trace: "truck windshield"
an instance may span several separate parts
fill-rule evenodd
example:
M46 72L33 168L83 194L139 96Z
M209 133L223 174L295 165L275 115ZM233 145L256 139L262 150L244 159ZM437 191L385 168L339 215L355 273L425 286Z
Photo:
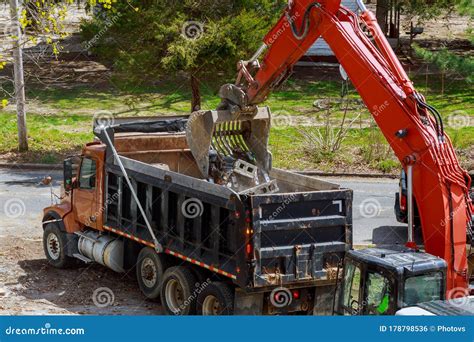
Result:
M409 306L414 305L425 302L442 299L442 283L443 277L441 272L437 272L411 277L406 279L404 289L404 301L403 299L404 306Z

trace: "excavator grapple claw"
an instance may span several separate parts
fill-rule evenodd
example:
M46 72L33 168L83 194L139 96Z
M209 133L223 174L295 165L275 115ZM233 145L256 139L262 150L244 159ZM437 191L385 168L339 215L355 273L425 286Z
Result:
M268 174L271 169L271 154L268 150L268 141L271 122L271 112L266 106L249 111L218 110L214 111L198 111L191 114L186 127L186 134L189 147L204 178L212 182L229 186L237 191L241 191L270 181Z

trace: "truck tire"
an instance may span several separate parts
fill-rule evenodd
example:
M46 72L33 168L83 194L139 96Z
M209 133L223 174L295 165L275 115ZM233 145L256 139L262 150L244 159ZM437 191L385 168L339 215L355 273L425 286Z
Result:
M402 213L400 206L400 196L398 191L395 195L395 200L394 211L397 221L401 223L407 223L407 219L406 214L405 212Z
M198 286L196 278L190 268L183 266L170 267L166 272L165 271L161 293L161 301L167 314L172 315L193 315L196 311L196 299L197 295L195 290Z
M43 234L43 246L45 255L49 264L56 268L65 269L63 268L68 268L76 264L76 260L73 258L67 255L66 251L67 241L66 233L62 231L57 224L53 223L48 223L45 228Z
M167 263L164 255L159 255L151 247L146 247L141 249L137 259L136 271L136 275L140 290L148 298L154 300L158 299L160 295L161 286L163 282L163 276L167 267Z
M220 282L214 282L205 287L202 292L198 295L197 302L197 313L200 315L233 315L234 309L234 291L226 283Z

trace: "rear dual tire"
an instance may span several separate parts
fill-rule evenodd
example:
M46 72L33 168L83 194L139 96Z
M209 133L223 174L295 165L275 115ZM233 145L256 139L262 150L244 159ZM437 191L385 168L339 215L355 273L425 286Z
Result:
M200 287L194 274L190 268L182 266L170 267L166 272L165 272L161 289L161 302L167 314L172 315L194 315L196 312L197 289Z
M203 315L232 315L234 297L233 290L226 284L222 282L208 282L205 280L205 274L198 270L194 270L190 267L182 266L168 267L168 263L165 255L157 254L152 248L146 247L140 251L137 262L136 268L137 278L141 292L148 298L154 300L160 298L163 306L167 314L172 315L192 315L196 314Z
M220 282L213 282L206 286L199 294L197 301L197 311L198 315L210 316L233 315L234 311L234 291L226 283Z

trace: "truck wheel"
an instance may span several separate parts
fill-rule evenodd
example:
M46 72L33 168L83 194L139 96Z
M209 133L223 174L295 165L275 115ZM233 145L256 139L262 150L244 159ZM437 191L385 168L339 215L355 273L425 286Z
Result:
M199 295L197 301L197 310L198 314L203 315L233 315L234 307L234 295L233 291L226 283L220 282L214 282L207 286L203 290Z
M140 290L148 299L156 299L160 297L160 292L164 273L167 266L166 263L165 256L157 254L151 247L144 247L140 252L138 256L136 268L136 275Z
M161 290L161 300L166 312L171 315L191 315L195 313L196 309L196 299L197 295L195 292L196 285L197 283L196 278L193 273L188 267L182 266L176 266L168 269L165 273L163 283Z
M67 268L73 266L75 263L75 259L67 255L66 252L67 239L65 233L61 231L57 224L50 223L45 226L43 237L43 246L45 254L49 264L57 268Z

